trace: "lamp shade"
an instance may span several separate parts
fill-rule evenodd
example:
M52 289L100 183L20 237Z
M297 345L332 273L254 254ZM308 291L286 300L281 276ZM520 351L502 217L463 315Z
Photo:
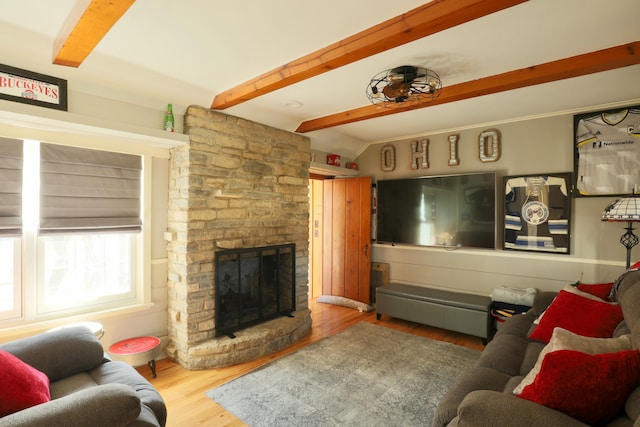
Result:
M602 221L619 222L636 222L640 221L640 197L628 196L616 200L608 205L604 210L602 216Z

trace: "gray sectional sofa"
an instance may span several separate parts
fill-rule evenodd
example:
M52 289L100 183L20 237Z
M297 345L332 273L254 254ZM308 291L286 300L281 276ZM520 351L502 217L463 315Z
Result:
M0 418L0 427L44 426L51 427L116 427L120 426L141 427L163 427L166 422L167 413L164 401L155 388L132 367L122 362L112 361L105 355L101 343L88 328L80 326L64 328L0 345L0 349L15 356L22 361L44 373L49 379L51 400L5 416Z
M529 338L529 334L536 327L534 321L552 302L558 293L540 292L537 297L531 310L525 314L512 317L503 324L484 350L476 366L463 374L440 402L433 420L434 427L492 426L567 427L589 425L560 411L512 394L514 390L532 369L546 344ZM613 337L630 336L622 337L630 342L630 352L637 352L640 347L640 271L629 270L621 276L614 285L615 300L619 303L624 319L614 330ZM635 390L626 399L623 409L611 419L599 424L611 427L640 427L640 378L635 378ZM614 372L610 375L613 383L624 380L627 375ZM586 397L581 391L571 395L562 395L567 399L582 399Z

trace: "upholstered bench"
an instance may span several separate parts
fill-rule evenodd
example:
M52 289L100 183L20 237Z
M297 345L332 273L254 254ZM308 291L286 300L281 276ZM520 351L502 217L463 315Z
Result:
M420 286L395 283L376 287L376 316L379 321L382 315L385 315L480 337L486 342L492 336L493 328L490 314L491 298L487 296L450 291Z

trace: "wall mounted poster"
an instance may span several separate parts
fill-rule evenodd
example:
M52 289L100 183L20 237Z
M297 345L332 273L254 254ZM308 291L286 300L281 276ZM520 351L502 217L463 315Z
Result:
M62 79L17 68L2 64L0 64L0 99L4 99L17 102L66 111L68 102L67 99L67 81Z
M505 199L504 204L504 249L509 249L570 254L571 173L555 173L532 175L508 176L504 178Z
M574 141L575 153L574 169L576 194L580 196L597 196L626 195L640 192L640 105L619 109L587 113L574 116Z

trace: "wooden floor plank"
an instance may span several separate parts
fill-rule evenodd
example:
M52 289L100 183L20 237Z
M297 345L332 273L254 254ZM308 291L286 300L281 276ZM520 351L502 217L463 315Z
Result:
M168 411L167 427L227 426L232 427L245 426L245 424L212 400L205 396L205 392L253 370L269 362L299 349L307 345L337 333L361 321L367 322L413 334L443 341L479 350L484 349L480 338L383 316L380 321L376 320L375 312L363 313L353 309L310 301L309 306L312 312L312 330L298 342L279 352L248 362L230 367L195 371L189 371L168 359L158 360L157 365L157 377L152 379L150 369L146 366L139 367L138 371L156 387L165 401Z

